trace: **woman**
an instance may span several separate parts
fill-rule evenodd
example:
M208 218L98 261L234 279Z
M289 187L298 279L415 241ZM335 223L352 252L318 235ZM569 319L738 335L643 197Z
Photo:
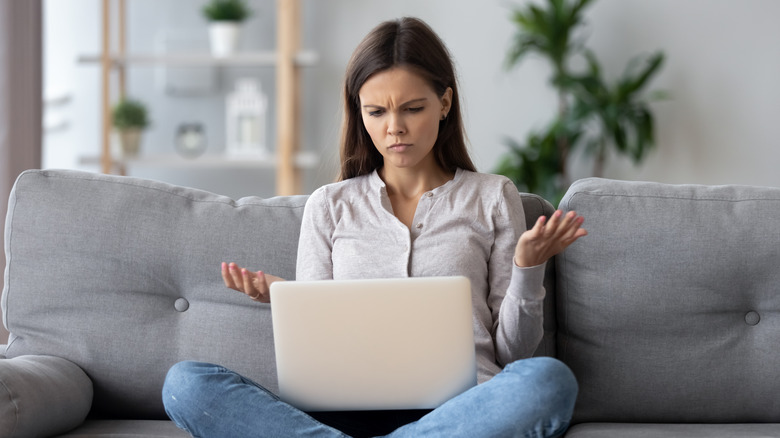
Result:
M469 437L560 436L568 426L577 392L576 380L566 366L552 358L529 359L542 337L543 276L546 261L585 234L582 217L557 211L548 219L541 217L531 230L526 231L521 198L512 183L504 177L477 173L466 149L454 67L446 47L426 24L411 17L379 24L358 46L347 68L344 92L345 118L342 137L340 181L317 189L307 201L301 227L296 276L298 280L464 275L471 280L479 385L431 411L306 414L282 402L259 385L216 365L186 362L171 369L163 392L167 413L181 427L198 437L259 436L306 436L329 437L386 435L393 437ZM280 278L223 262L222 275L226 285L258 301L269 302L269 285Z

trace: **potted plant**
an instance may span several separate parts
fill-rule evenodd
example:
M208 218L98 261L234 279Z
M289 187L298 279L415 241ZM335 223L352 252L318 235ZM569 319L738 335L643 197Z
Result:
M618 80L611 83L606 80L594 53L586 47L584 35L580 29L584 22L584 10L595 0L545 0L515 8L512 19L517 28L507 59L507 66L511 68L521 62L529 54L539 55L551 65L550 82L557 93L558 110L547 126L529 133L525 141L507 140L509 151L504 155L495 171L512 179L520 190L536 193L555 203L559 201L571 182L567 165L574 149L581 148L593 161L593 176L602 176L606 160L611 153L627 155L638 165L654 145L654 119L649 103L664 97L664 93L645 94L645 89L663 64L664 54L659 52L632 59ZM574 70L573 65L585 66Z
M242 22L251 15L251 11L244 0L212 0L203 7L203 14L209 22L209 33L212 53L216 56L225 56L234 53L238 44Z
M121 149L124 157L128 158L137 157L140 150L140 145L141 135L143 131L149 124L147 110L144 104L138 100L128 99L121 99L114 107L112 111L112 123L119 136Z

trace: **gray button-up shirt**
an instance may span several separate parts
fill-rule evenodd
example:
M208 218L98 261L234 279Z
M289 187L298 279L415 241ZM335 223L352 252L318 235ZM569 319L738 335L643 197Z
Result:
M310 196L304 210L297 260L296 280L385 278L464 275L471 280L478 376L479 383L488 380L510 362L531 356L542 337L542 304L545 294L543 286L544 265L520 269L513 262L514 249L520 234L526 230L521 197L511 181L502 176L477 173L458 169L453 180L424 194L419 201L411 230L394 216L386 187L377 172L321 187Z

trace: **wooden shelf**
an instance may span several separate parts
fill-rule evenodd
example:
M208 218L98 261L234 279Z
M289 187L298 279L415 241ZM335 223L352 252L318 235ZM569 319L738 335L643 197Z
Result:
M103 173L118 172L123 175L127 167L136 165L155 166L228 168L245 167L250 168L273 169L276 173L276 194L281 195L301 194L301 169L310 168L318 164L318 159L313 153L299 153L300 129L299 106L300 68L314 65L319 58L314 52L300 51L300 0L276 0L277 18L277 38L275 51L241 52L226 57L216 57L208 53L180 53L170 54L148 53L128 54L126 50L126 0L102 0L102 41L100 54L79 56L78 62L98 64L101 72L102 147L99 158L89 157L82 158L82 164L100 164ZM276 111L277 127L276 154L268 157L249 159L205 156L191 160L173 155L144 156L133 160L118 159L112 156L110 143L112 98L110 85L112 73L117 73L119 98L125 97L127 69L131 66L167 65L172 66L226 66L273 67L276 71ZM118 19L112 19L112 6L115 2ZM112 22L117 22L116 37L113 37ZM112 40L116 40L116 49L112 50Z
M218 169L273 169L278 166L279 160L278 156L271 154L264 156L245 156L205 155L194 158L188 158L173 154L150 154L128 159L116 157L112 161L114 166L120 168L124 166L129 167L135 166L152 167L183 168ZM294 156L295 167L302 169L314 169L320 164L319 156L312 152L300 152ZM79 161L80 165L101 165L101 156L93 155L80 157Z
M112 68L123 68L133 65L137 66L150 65L185 66L229 66L268 67L277 67L279 56L274 52L246 52L223 57L216 57L208 53L147 54L136 54L121 56L113 55L109 57ZM294 64L299 67L307 67L316 65L319 56L313 52L300 52L294 56ZM78 63L102 63L102 58L100 54L94 55L82 55L77 58Z

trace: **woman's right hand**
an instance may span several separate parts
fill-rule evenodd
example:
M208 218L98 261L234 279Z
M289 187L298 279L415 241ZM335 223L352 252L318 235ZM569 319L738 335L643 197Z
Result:
M253 272L241 267L234 263L227 263L223 262L221 272L226 287L244 293L252 299L264 303L270 303L270 284L276 281L284 281L282 278L263 273L262 271Z

